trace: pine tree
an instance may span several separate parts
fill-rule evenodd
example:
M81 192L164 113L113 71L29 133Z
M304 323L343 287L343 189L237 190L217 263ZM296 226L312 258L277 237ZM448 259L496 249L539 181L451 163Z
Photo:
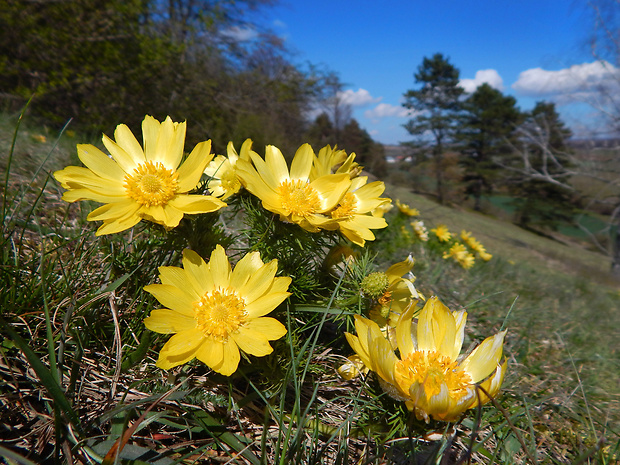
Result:
M523 119L523 115L516 106L516 101L514 97L503 95L501 91L493 88L488 84L484 83L477 88L465 101L463 107L465 112L457 138L463 145L461 150L462 156L459 161L464 171L463 180L466 186L466 194L474 198L474 210L481 210L481 197L483 193L490 194L500 174L501 167L497 164L495 159L511 151L508 139L515 139L515 129Z
M446 145L451 143L458 126L458 118L461 111L461 105L460 98L464 91L459 85L459 70L450 63L448 59L440 53L436 53L432 58L424 58L415 75L415 83L422 86L416 90L408 90L404 95L405 101L402 106L413 111L415 116L403 126L417 139L410 145L417 147L432 147L432 156L434 161L436 178L436 192L439 203L444 203L443 156ZM427 140L430 132L431 140Z

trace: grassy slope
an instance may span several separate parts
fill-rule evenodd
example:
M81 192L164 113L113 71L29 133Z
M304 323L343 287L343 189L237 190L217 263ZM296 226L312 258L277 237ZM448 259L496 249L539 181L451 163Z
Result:
M601 254L585 249L577 244L571 246L527 231L511 223L476 212L457 208L439 205L435 202L419 195L414 194L401 187L388 187L387 194L419 209L427 225L446 224L451 231L459 232L464 229L470 231L493 253L508 260L524 262L534 267L541 267L560 272L564 272L573 276L594 277L604 283L611 285L619 285L609 276L610 260Z
M490 262L468 272L448 269L441 259L417 272L421 290L436 292L451 306L466 305L471 315L469 326L477 338L488 336L499 328L515 298L519 297L510 318L506 352L510 362L510 370L506 380L506 394L502 401L505 408L524 419L528 410L544 452L559 457L566 446L571 458L593 444L594 436L589 431L588 418L595 418L597 437L606 429L605 416L609 417L612 424L620 418L618 373L620 350L616 328L620 327L618 313L618 285L608 276L609 262L605 257L576 246L569 246L532 234L504 221L461 209L440 206L428 199L410 193L407 189L389 186L386 194L419 209L428 228L444 222L454 233L464 229L472 232L496 258ZM60 168L68 164L77 164L74 144L84 141L64 135L58 148L52 150L55 135L45 129L22 127L16 148L9 183L13 186L23 185L50 152L44 171ZM2 116L0 120L0 172L4 178L8 150L15 126L14 120ZM47 141L41 142L37 135L46 135Z

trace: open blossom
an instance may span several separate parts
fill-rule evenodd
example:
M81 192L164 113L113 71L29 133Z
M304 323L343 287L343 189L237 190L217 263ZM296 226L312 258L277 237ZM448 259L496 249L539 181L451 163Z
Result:
M315 156L310 144L304 144L297 151L291 163L290 171L280 150L274 146L266 146L265 159L250 151L251 162L240 158L237 162L237 170L240 180L247 190L261 200L264 208L279 215L281 220L297 224L311 232L317 232L321 229L336 229L340 219L327 214L336 207L351 185L349 173L325 174L311 180L310 176Z
M463 230L461 233L461 238L473 251L477 253L480 258L484 261L489 261L492 257L492 255L486 251L485 247L477 240L472 236L470 232Z
M399 318L395 333L396 344L389 342L375 322L357 315L355 319L356 335L345 333L348 342L366 367L376 373L383 388L389 395L405 402L408 409L413 411L418 419L450 421L457 420L465 411L490 400L484 392L494 397L498 394L506 369L506 361L502 362L503 344L506 331L502 331L486 339L466 357L459 356L462 347L467 314L464 310L452 312L436 298L432 297L427 301L415 323L412 308ZM477 390L476 385L480 385L484 390ZM395 353L394 344L399 352Z
M223 248L218 245L207 263L197 254L189 249L183 252L183 268L173 267L159 267L161 284L154 284L144 287L166 308L156 309L144 320L145 326L152 331L163 334L173 334L160 351L157 366L164 369L170 369L196 358L223 375L230 375L236 371L240 358L240 350L248 354L260 357L273 352L268 341L279 339L287 333L284 325L275 319L266 316L291 294L287 291L292 279L287 277L275 277L277 270L277 260L264 264L257 251L245 255L232 270Z
M452 234L451 233L445 225L441 224L435 228L431 229L431 233L432 232L436 235L437 239L441 242L448 242L452 238Z
M220 155L216 156L207 166L204 172L209 176L207 187L213 196L220 198L224 200L236 193L241 189L242 185L237 175L236 164L239 158L250 160L249 152L251 151L252 139L247 139L242 145L239 155L235 149L233 143L229 142L227 146L227 157Z
M418 238L419 239L424 242L427 242L429 238L428 233L428 231L424 224L424 222L420 220L416 221L411 222L411 225L415 233Z
M390 198L383 198L379 196L384 192L385 186L383 182L377 181L367 184L367 176L361 176L353 179L349 188L337 205L333 210L329 212L332 218L336 218L340 220L334 227L337 227L343 236L359 246L364 246L366 240L374 240L375 236L370 229L378 229L387 227L387 223L383 218L372 215L372 211L382 204L390 202Z
M357 154L353 153L347 155L345 150L339 150L328 145L320 149L313 162L310 178L312 180L324 175L331 174L338 174L345 173L349 174L350 178L356 178L363 169L354 161Z
M396 201L396 205L399 209L400 212L407 216L419 216L420 214L419 210L415 208L410 207L409 205L403 203L402 204L398 198Z
M104 221L95 234L100 235L116 233L131 228L143 219L157 223L169 228L176 227L185 214L196 214L216 211L227 204L211 196L189 194L197 185L206 166L212 158L210 141L199 143L182 164L186 127L185 123L173 123L169 116L162 123L147 115L142 124L143 148L126 125L122 124L115 129L115 141L104 135L103 142L111 158L91 144L78 144L78 156L86 168L73 166L55 172L54 176L67 191L63 195L63 200L70 202L90 200L106 204L91 212L86 219L90 221Z

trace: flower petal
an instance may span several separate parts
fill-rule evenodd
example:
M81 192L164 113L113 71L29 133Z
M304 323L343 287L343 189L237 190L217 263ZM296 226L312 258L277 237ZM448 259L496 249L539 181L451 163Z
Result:
M169 369L185 363L194 358L198 349L205 339L202 334L198 329L193 329L178 333L172 336L160 351L159 358L156 364L159 368Z
M224 343L216 340L210 339L205 339L204 343L199 348L196 353L196 358L197 358L211 368L215 370L214 366L215 367L221 365L223 361L224 357Z
M195 189L206 167L213 158L213 154L211 154L211 140L197 144L188 157L177 170L178 176L178 192L183 193L188 192Z
M472 377L472 382L477 383L487 377L494 371L500 360L503 352L503 343L506 332L506 329L490 337L486 338L461 364L459 368L467 372Z
M238 366L240 359L240 355L238 347L234 341L230 340L223 344L223 359L221 363L213 367L212 368L216 371L226 376L229 376L235 372Z
M147 328L152 331L163 334L168 334L177 333L190 330L196 328L196 320L173 310L167 309L156 309L151 311L150 317L145 318L144 323Z
M225 289L229 286L231 269L230 263L223 247L219 243L211 254L209 264L209 268L213 279L214 287L217 288Z
M189 249L185 249L183 252L183 267L187 274L188 282L200 296L201 296L214 289L213 279L209 267L202 258L195 252Z
M250 252L245 255L238 261L233 270L230 279L230 286L238 290L239 294L244 295L243 287L248 281L254 273L258 271L264 264L260 257L259 252Z
M143 150L138 141L130 129L126 125L122 124L116 127L114 135L116 142L131 158L139 163L143 163L146 159Z
M77 147L78 156L82 163L98 176L107 179L115 181L120 184L127 173L113 160L96 147L90 144L78 144Z
M185 214L196 214L213 212L226 206L227 204L216 198L211 196L199 195L177 195L168 202L169 205Z
M168 308L193 318L194 314L194 305L195 301L190 294L177 287L165 284L152 284L144 287L144 290L151 294L163 305Z

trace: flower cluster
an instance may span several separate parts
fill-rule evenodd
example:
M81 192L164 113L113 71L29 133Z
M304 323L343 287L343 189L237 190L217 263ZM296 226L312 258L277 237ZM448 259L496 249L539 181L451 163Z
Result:
M498 393L506 370L506 360L502 361L504 330L486 339L466 357L460 357L467 314L464 310L451 312L436 297L432 297L425 304L417 319L413 318L414 308L410 309L401 315L396 325L394 340L389 340L375 321L359 316L354 317L357 335L345 333L348 341L364 367L376 374L383 389L394 398L405 402L408 408L413 411L418 419L423 419L427 422L432 418L444 421L454 421L465 411L487 402Z
M359 176L360 169L354 162L354 154L348 157L344 151L333 150L328 146L321 150L317 157L309 144L304 144L296 152L289 168L281 151L276 146L267 146L264 159L255 152L249 150L249 159L240 158L236 164L237 174L240 181L249 192L260 199L265 209L279 215L281 221L297 224L309 232L317 232L321 230L339 230L341 234L355 244L363 247L367 240L376 239L371 229L385 228L387 224L383 218L372 214L379 206L390 202L390 199L380 197L385 188L384 183L379 181L368 183L367 176Z
M375 239L374 230L388 227L384 216L392 207L390 198L382 197L386 185L379 181L369 182L353 155L326 145L316 154L307 143L298 148L289 166L278 147L267 145L264 158L253 150L250 138L238 150L229 142L226 156L211 154L211 141L200 142L186 157L184 151L186 124L173 122L168 116L162 123L147 115L142 123L142 145L123 123L115 129L114 140L104 135L103 144L110 155L89 144L78 145L78 155L85 167L70 166L53 174L65 190L62 198L69 202L85 200L103 203L88 215L88 221L102 221L97 236L122 232L145 220L164 226L167 231L178 226L185 216L216 212L240 198L237 194L257 197L262 205L259 214L297 225L306 238L322 231L337 231L357 247ZM435 296L427 301L414 285L412 256L383 270L356 275L355 296L365 316L355 314L356 335L344 334L355 353L337 370L347 380L361 373L375 372L385 392L405 403L418 419L456 420L466 410L486 402L499 392L507 364L501 360L505 330L489 338L467 356L460 356L467 313L463 311L450 312ZM237 370L242 356L264 357L274 352L271 343L288 334L275 311L296 291L292 277L281 276L284 247L275 247L278 259L265 260L257 250L245 253L233 264L222 245L211 243L209 261L188 248L182 252L181 266L159 266L159 283L143 287L161 304L144 319L144 326L154 332L170 336L160 350L156 366L168 370L197 359L219 374L230 376ZM475 258L466 245L484 261L491 258L482 245L464 230L461 234L462 243L454 243L453 236L443 224L431 230L444 248L444 258L452 257L465 267L472 267ZM336 244L324 259L324 269L342 279L349 276L360 256L348 244ZM419 241L429 242L429 233L421 219L410 223ZM401 221L420 214L418 210L396 201ZM328 248L322 244L310 253L321 253Z

